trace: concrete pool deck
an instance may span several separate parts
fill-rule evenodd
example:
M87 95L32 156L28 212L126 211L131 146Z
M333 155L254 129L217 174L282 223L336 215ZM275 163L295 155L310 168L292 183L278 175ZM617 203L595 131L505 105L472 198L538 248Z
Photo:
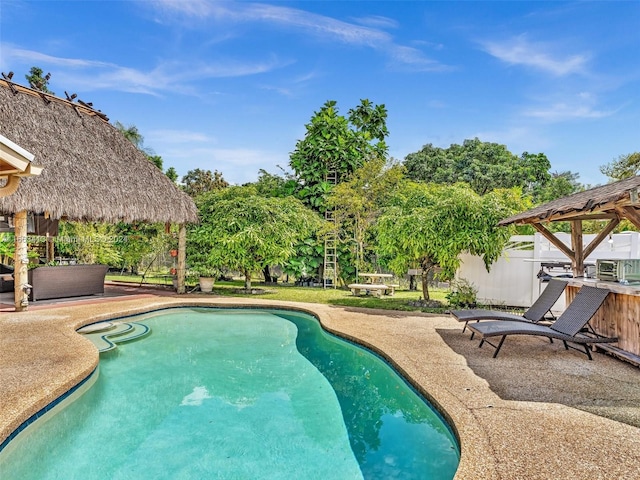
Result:
M455 426L461 445L462 456L456 479L524 479L585 478L596 479L635 478L640 475L640 368L598 353L589 362L585 355L540 338L513 337L507 340L498 358L493 360L491 348L478 349L478 342L461 333L462 325L450 317L313 304L199 295L167 296L146 294L115 299L62 303L48 306L35 304L25 313L0 313L0 443L28 418L82 380L96 367L99 357L94 345L74 331L81 326L98 321L163 308L186 305L280 307L297 309L315 314L326 329L357 341L382 354L420 390L442 409Z

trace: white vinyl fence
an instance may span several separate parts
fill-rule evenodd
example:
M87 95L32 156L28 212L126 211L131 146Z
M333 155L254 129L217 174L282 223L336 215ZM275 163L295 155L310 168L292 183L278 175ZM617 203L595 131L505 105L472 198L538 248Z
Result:
M484 304L524 307L529 307L547 285L537 277L541 271L554 276L571 274L570 261L565 255L540 234L527 236L513 236L502 255L491 267L490 272L486 271L482 258L466 254L461 255L462 264L456 276L470 281L478 290L478 301ZM640 258L640 232L625 232L611 235L609 239L602 242L585 261L588 276L595 275L595 264L597 259L623 259ZM566 306L562 295L553 309L554 313L561 313ZM562 240L567 246L571 247L571 234L557 233L556 236ZM595 234L584 236L584 244L587 245L595 238ZM565 264L561 266L548 267L548 264Z

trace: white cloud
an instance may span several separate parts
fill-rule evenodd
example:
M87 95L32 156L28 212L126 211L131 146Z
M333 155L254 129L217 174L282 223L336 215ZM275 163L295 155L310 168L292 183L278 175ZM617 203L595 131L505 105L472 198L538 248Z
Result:
M536 108L531 108L525 111L524 115L549 121L561 121L575 119L594 119L606 117L612 115L615 111L598 110L589 105L575 103L559 102L544 107Z
M160 62L151 70L142 70L105 62L52 56L29 50L17 48L7 44L0 44L0 49L3 53L3 62L10 63L13 59L26 63L38 63L45 69L51 66L69 67L56 72L56 80L60 83L87 91L102 89L156 95L168 91L191 95L196 95L196 89L189 83L214 78L230 78L254 75L268 72L280 68L290 63L281 61L275 57L263 60L242 62L235 59L224 61L202 63L198 64L173 61Z
M386 53L395 61L412 66L422 71L440 71L448 68L434 60L428 58L418 49L398 44L391 35L379 28L399 27L392 19L376 16L359 18L360 25L297 9L269 4L233 2L221 2L213 0L199 0L192 5L176 0L161 0L150 4L174 18L176 14L181 14L195 20L206 18L222 22L226 27L234 22L240 23L259 22L274 25L281 29L286 28L303 31L305 35L312 35L324 41L339 42L355 46L371 48Z
M585 54L561 55L556 53L559 49L557 45L531 42L523 35L504 42L497 42L487 41L482 44L486 52L504 62L513 65L520 65L548 72L556 76L564 76L579 73L584 73L589 57Z
M400 27L397 21L388 17L381 16L375 15L370 16L362 17L355 18L354 21L359 24L374 28L380 28L395 29Z

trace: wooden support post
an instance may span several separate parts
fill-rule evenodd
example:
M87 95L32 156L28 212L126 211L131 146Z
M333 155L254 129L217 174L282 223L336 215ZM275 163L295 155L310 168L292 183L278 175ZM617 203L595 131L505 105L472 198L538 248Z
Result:
M185 279L186 273L186 225L181 223L179 227L178 242L178 249L177 272L177 294L184 294L186 291Z
M47 232L46 241L46 257L47 263L55 261L54 260L55 256L55 252L54 237L51 237Z
M571 222L571 235L572 247L574 252L574 256L572 264L573 272L574 277L584 277L584 248L583 241L582 220L575 220Z
M22 211L14 214L14 229L15 241L14 264L14 299L15 311L19 312L27 310L28 302L28 292L25 287L28 283L28 267L27 244L27 211Z

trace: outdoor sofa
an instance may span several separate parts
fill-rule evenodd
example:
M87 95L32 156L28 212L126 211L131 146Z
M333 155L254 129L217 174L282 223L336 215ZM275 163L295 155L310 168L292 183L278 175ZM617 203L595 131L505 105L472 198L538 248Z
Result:
M9 292L14 290L14 283L13 274L14 270L12 266L5 265L0 263L0 293Z
M104 280L109 267L105 265L66 265L62 266L40 266L29 271L29 283L31 287L30 300L34 301L47 299L104 294Z

